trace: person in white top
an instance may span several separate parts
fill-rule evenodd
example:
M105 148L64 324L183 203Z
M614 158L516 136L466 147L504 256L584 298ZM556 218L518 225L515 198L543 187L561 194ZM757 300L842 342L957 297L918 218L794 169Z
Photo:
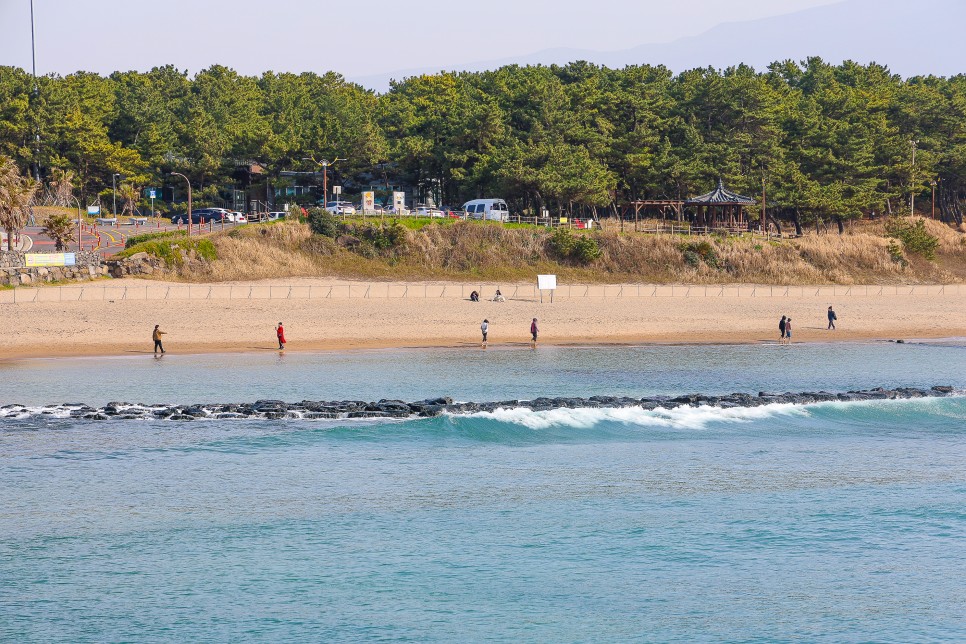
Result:
M489 324L487 319L484 319L481 325L482 338L482 342L481 346L485 348L487 346L487 342L488 328Z

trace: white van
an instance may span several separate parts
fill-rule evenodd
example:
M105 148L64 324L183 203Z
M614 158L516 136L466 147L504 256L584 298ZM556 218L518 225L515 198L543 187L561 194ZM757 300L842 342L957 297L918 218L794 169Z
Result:
M491 199L479 199L468 201L463 205L463 209L466 213L468 218L477 219L506 222L509 218L509 211L505 200L489 198Z

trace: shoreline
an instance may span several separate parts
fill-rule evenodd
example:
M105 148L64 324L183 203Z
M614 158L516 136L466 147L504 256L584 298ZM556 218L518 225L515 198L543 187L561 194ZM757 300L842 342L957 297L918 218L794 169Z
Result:
M235 355L272 353L287 354L313 354L394 351L455 350L500 351L533 350L529 341L491 341L485 349L477 342L460 339L439 339L416 342L363 341L345 342L308 342L292 344L282 351L268 341L262 346L241 346L216 343L192 343L180 344L175 348L168 348L166 355L177 356ZM664 346L802 346L826 344L865 344L876 343L933 344L941 346L944 341L966 342L962 336L921 334L904 338L854 334L842 336L796 341L789 345L780 345L775 338L716 338L704 340L639 338L635 339L604 338L579 340L539 340L537 347L584 349L657 347ZM0 358L0 364L27 361L91 358L157 357L146 343L145 348L131 348L121 349L88 345L78 349L69 349L6 351Z
M705 297L641 298L565 298L549 304L517 299L473 302L455 297L404 298L240 299L46 301L0 306L0 363L29 358L152 355L151 331L157 323L166 334L163 340L168 353L181 355L278 351L273 327L283 321L289 342L286 352L350 351L381 349L480 349L480 323L489 320L489 351L528 348L530 319L539 318L539 346L587 346L777 344L779 318L786 315L794 320L793 344L823 342L858 342L966 337L966 294L926 295L903 293L886 295L797 294L781 297L755 297L752 292L736 291ZM833 305L838 316L836 332L827 330L826 308ZM266 287L266 282L251 282L251 287Z

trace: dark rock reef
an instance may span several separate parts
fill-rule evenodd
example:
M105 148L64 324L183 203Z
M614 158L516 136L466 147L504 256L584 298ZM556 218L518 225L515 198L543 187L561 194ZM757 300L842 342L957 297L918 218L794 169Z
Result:
M383 399L376 402L354 401L307 401L289 403L278 400L260 400L250 403L172 405L114 402L98 408L81 403L67 403L37 407L14 404L0 405L0 419L39 416L96 420L122 420L155 419L178 421L190 421L198 419L343 419L435 417L444 414L490 413L498 409L518 408L541 411L565 408L628 408L637 407L647 410L705 406L724 408L745 408L773 404L789 404L802 405L838 401L853 402L877 400L949 397L957 393L952 386L935 386L929 389L911 388L884 389L880 388L839 393L819 392L781 393L760 392L756 394L739 393L717 396L698 394L636 398L623 396L561 397L541 397L530 400L508 400L493 402L454 402L449 396L411 402Z

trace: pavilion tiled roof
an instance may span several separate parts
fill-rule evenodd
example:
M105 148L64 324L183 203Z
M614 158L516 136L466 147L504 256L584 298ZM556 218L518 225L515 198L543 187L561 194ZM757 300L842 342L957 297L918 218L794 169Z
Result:
M723 181L719 179L717 188L711 192L690 199L685 202L688 205L751 205L756 203L754 199L735 193L724 187Z

